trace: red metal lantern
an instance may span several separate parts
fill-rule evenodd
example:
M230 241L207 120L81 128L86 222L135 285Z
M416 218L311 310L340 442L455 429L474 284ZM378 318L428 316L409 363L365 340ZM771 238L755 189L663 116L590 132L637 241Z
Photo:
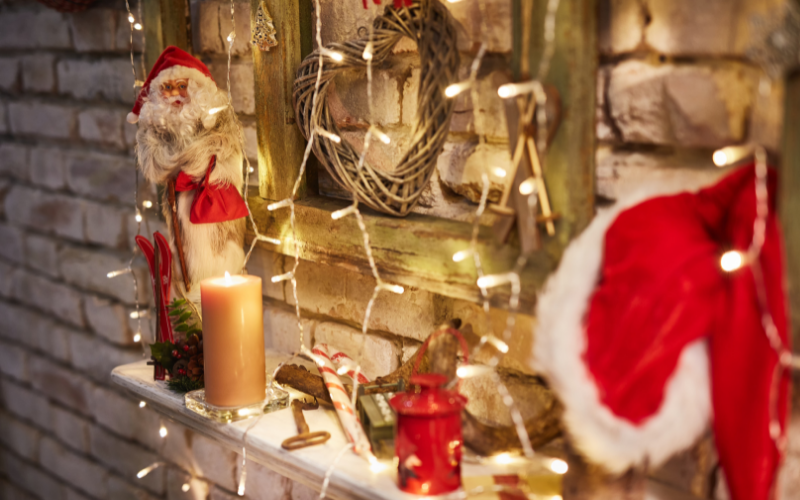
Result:
M449 492L459 488L461 481L461 460L463 440L460 414L466 405L467 399L453 390L448 390L443 387L449 380L442 374L416 374L419 363L429 341L440 333L451 333L459 337L465 358L467 354L466 343L457 330L447 329L432 335L420 350L407 392L396 395L390 402L398 415L395 439L395 453L398 460L398 483L401 490L414 494L433 495Z

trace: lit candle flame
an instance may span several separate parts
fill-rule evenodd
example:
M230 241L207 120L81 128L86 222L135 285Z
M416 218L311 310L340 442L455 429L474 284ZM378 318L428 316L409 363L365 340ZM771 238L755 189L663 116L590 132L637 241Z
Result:
M225 271L225 285L228 286L232 285L232 281L231 276L228 271Z

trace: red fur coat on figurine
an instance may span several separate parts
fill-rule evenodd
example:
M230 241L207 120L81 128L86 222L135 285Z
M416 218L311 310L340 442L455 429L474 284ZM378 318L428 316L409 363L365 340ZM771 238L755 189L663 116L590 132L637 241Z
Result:
M243 183L243 164L238 129L225 92L217 88L206 66L191 55L175 47L167 47L154 65L128 118L129 123L139 123L137 135L139 165L148 182L167 186L162 205L169 232L170 245L173 256L173 288L177 296L184 295L199 305L199 282L210 277L240 273L244 262L243 243L247 211L240 190Z

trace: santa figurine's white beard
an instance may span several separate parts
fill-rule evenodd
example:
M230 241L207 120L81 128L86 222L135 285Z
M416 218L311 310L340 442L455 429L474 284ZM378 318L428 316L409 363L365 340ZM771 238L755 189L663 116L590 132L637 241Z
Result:
M211 88L200 87L190 80L187 97L174 96L166 98L159 92L153 92L145 100L139 116L140 126L158 129L171 135L178 141L184 144L190 143L203 127L212 129L216 120L212 111L224 107L227 103L227 96L215 87ZM174 105L175 102L182 102L179 106Z

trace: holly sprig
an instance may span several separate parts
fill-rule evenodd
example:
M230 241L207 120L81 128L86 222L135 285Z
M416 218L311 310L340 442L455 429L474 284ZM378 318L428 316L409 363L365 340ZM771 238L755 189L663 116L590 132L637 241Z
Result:
M170 389L180 393L202 388L203 382L193 380L185 375L175 375L172 370L175 364L182 356L176 356L180 345L169 341L150 343L152 359L171 374L167 384ZM193 315L188 302L184 299L174 299L168 306L168 314L173 327L173 331L184 334L187 341L193 336L202 337L202 327L199 321L192 319Z

